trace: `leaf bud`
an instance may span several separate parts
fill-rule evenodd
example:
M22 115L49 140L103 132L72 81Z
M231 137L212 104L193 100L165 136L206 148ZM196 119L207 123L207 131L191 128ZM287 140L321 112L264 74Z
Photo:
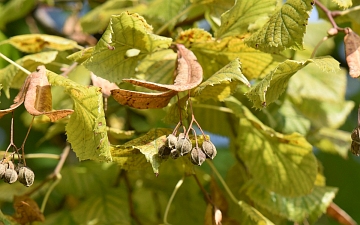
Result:
M334 35L338 34L338 29L335 28L331 28L327 31L328 35L332 36L336 36Z
M26 186L27 187L31 186L33 184L35 176L33 171L29 168L24 166L19 169L19 174L18 178L19 182Z
M192 163L195 165L201 166L204 161L206 160L206 156L204 152L198 147L194 147L191 152L191 156L190 158Z
M180 154L182 156L190 152L192 148L192 144L190 139L188 138L183 137L179 137L177 141L177 143L175 147L176 149Z
M209 158L212 159L216 156L217 152L215 145L210 141L204 141L202 145L202 149L206 155L208 159Z
M168 147L170 149L174 149L176 145L177 141L177 137L175 135L171 134L170 133L167 137L165 144L167 148Z
M18 175L14 169L9 168L7 169L6 170L3 178L5 182L11 184L15 182L16 182L16 181L18 177Z

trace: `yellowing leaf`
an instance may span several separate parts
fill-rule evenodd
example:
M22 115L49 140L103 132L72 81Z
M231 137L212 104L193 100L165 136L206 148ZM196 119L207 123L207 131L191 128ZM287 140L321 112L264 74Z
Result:
M0 70L0 82L3 86L3 91L4 89L5 95L9 98L10 96L9 89L10 87L15 88L21 88L28 75L13 65L10 64L4 68ZM25 68L30 71L35 71L38 66L42 64L47 64L55 60L58 52L54 51L49 51L47 52L43 52L35 54L28 55L16 61L17 64Z
M278 63L284 59L282 56L265 53L245 45L243 39L235 37L227 37L217 41L211 37L211 35L205 31L198 29L191 29L181 33L177 40L178 43L183 43L193 51L204 70L204 77L208 78L229 63L237 58L241 60L243 74L250 80L264 75L274 69Z
M96 33L102 33L106 28L112 15L117 15L123 12L136 12L142 15L142 13L146 7L144 4L138 3L134 6L134 4L129 1L124 1L110 0L112 1L107 1L100 5L99 5L83 16L80 19L81 26L84 32L93 34Z
M21 35L12 37L8 39L5 43L8 43L12 45L21 51L31 53L35 52L39 52L42 50L47 48L62 51L76 48L79 46L78 45L75 41L57 36L50 35L44 34L24 34L26 35Z
M47 75L51 84L57 86L61 86L65 88L66 93L68 93L73 100L74 104L74 112L71 116L69 122L66 127L66 132L68 140L77 156L81 160L91 159L97 161L111 161L110 146L107 135L107 131L105 117L103 109L103 97L100 88L83 86L61 76L55 74L48 71Z
M312 8L312 0L288 0L283 6L272 15L270 19L261 29L250 36L246 41L249 46L253 47L265 52L273 53L277 53L285 49L289 48L297 50L301 50L303 42L303 37L306 30L306 26L308 22L309 15Z
M111 150L114 162L120 165L123 169L132 170L138 170L147 167L150 163L153 169L154 173L159 173L159 169L162 159L158 155L159 148L165 144L166 139L166 135L170 134L173 131L170 129L153 129L144 135L138 138L132 140L128 142L123 145L113 146Z
M211 98L217 100L222 101L229 96L235 92L238 85L241 82L249 86L251 85L241 71L241 64L239 60L240 59L236 59L231 62L198 86L194 91L195 96L199 96L197 97L203 99Z
M151 26L146 23L145 19L137 14L132 14L127 12L112 16L108 27L99 41L93 50L90 57L82 64L97 75L106 79L112 82L119 82L123 79L133 77L135 73L135 69L139 61L148 55L162 48L168 48L173 40L153 34Z
M324 58L309 59L305 61L301 61L287 60L284 62L279 64L278 67L269 74L261 81L252 87L246 94L250 100L254 103L254 107L261 108L266 106L278 99L278 98L285 90L291 77L299 70L306 66L308 64L313 62L317 65L322 69L330 71L335 71L339 69L339 63L332 58L326 57Z
M235 1L235 5L221 16L221 24L215 35L218 38L223 38L229 36L243 35L255 29L261 26L256 22L261 21L265 22L268 18L275 8L277 1L273 0L262 0L258 1L248 0L239 0Z
M338 188L329 187L325 187L315 186L309 194L297 197L285 197L278 194L265 189L264 187L260 185L255 182L251 182L246 192L251 199L254 203L258 204L273 213L288 219L292 221L300 223L306 219L310 224L314 223L322 214L326 212L327 207L329 206L336 194Z

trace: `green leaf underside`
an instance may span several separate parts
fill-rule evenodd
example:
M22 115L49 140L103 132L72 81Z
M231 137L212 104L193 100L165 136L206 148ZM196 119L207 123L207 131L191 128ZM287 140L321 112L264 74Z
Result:
M21 88L28 74L26 74L15 66L11 64L0 70L0 82L3 86L3 90L6 96L10 98L9 88ZM38 66L43 64L47 64L55 60L58 53L57 51L50 51L48 52L44 52L28 55L20 59L16 60L16 63L30 71L30 72L35 71Z
M199 85L194 91L195 95L196 96L201 99L212 99L222 101L226 98L231 95L235 92L238 85L241 82L249 86L251 85L241 71L241 64L239 59L235 59L227 65L217 72L204 82Z
M238 133L237 139L237 143L242 143L240 147L236 152L245 164L255 180L269 190L285 196L296 196L308 194L314 186L314 182L317 174L317 164L316 159L312 151L312 147L303 136L297 133L286 135L281 134L268 127L261 122L244 106L237 99L228 99L225 103L240 120L241 132Z
M94 48L90 57L83 64L98 76L102 77L112 82L120 82L122 79L127 78L134 77L135 73L135 69L138 64L138 61L144 58L149 54L161 48L168 48L173 40L171 39L152 34L152 29L142 17L137 14L123 13L122 14L111 17L109 25L102 37Z
M301 222L307 219L310 223L310 221L315 222L326 210L334 198L338 188L330 187L325 187L315 186L309 194L297 197L285 197L273 192L268 191L268 190L256 182L250 181L246 194L256 203L270 211L270 212L288 219L295 222Z
M123 169L132 170L138 170L143 168L147 168L150 162L153 169L154 173L159 173L159 168L162 160L158 155L159 148L164 145L166 139L166 135L170 134L172 131L171 129L160 128L156 129L152 129L144 135L138 138L132 140L128 142L123 145L112 146L111 151L114 162L120 165Z
M268 22L259 30L250 36L246 41L249 46L253 47L265 52L273 53L277 53L286 49L289 48L297 50L302 50L303 46L303 37L306 30L306 26L308 22L309 15L312 8L312 0L288 0L282 7L273 14Z
M275 68L279 62L283 61L284 57L277 55L265 53L245 45L243 39L235 37L227 37L217 41L210 36L212 35L202 29L192 29L182 33L176 42L182 43L193 51L199 62L203 67L205 80L232 61L238 58L240 59L242 72L246 77L249 80L263 76Z
M78 47L77 42L76 42L72 40L57 36L50 35L44 34L25 34L23 35L15 36L8 39L6 43L8 43L12 45L21 51L29 53L38 52L46 48L61 51L72 49Z
M332 58L328 57L321 58L309 59L305 61L301 61L287 60L280 64L270 73L261 81L251 88L246 94L249 99L253 102L255 108L261 108L268 105L277 100L280 95L286 90L288 83L291 77L298 71L303 68L310 63L314 63L319 66L319 67L328 71L334 71L339 70L339 63Z
M260 26L256 22L264 21L268 18L275 8L277 1L271 0L259 0L255 1L251 0L238 0L232 8L226 12L221 16L221 24L215 35L218 38L223 38L229 36L233 36L245 34L251 30Z
M68 140L77 156L81 160L85 160L89 159L97 161L111 161L110 146L107 135L106 123L103 108L103 102L102 95L100 88L83 86L61 76L55 74L48 71L47 75L48 75L50 84L64 87L66 92L70 95L74 103L74 112L71 116L69 122L66 126L66 132Z
M244 202L240 201L239 204L239 205L243 212L241 216L240 216L242 220L242 224L249 225L257 224L266 225L275 225L270 221L257 210L253 207Z

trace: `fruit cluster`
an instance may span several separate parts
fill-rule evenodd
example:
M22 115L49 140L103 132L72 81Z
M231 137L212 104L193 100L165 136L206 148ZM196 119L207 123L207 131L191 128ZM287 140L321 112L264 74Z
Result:
M33 171L29 168L25 166L21 163L19 163L16 167L12 161L5 162L3 159L1 162L0 160L0 178L4 180L4 182L11 184L17 181L17 180L24 185L28 187L32 185L34 181L35 176Z
M204 137L201 147L199 146L196 134L195 137L195 144L194 148L192 142L188 135L184 133L180 133L177 137L173 134L168 135L164 146L159 149L159 156L163 158L172 157L170 158L176 159L181 156L188 155L186 154L190 153L190 159L193 164L200 166L207 158L212 159L216 156L217 152L216 148L212 142Z

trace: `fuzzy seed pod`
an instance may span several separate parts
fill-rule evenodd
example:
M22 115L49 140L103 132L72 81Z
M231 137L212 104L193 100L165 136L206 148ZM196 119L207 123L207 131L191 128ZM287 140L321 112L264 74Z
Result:
M179 137L177 141L176 148L176 149L180 154L182 156L190 152L192 148L192 144L190 139L189 138L185 138Z
M5 165L1 163L0 166L0 179L3 179L4 175L5 175L6 167Z
M165 143L166 146L170 149L174 149L176 145L177 141L177 137L175 135L171 134L170 133L167 137L167 139Z
M206 156L204 152L198 147L194 147L191 152L191 162L195 165L201 166L204 161L205 163L206 157Z
M14 169L8 168L10 169L6 169L3 179L4 179L4 182L11 184L15 182L16 182L16 181L18 177L18 175Z
M160 147L158 153L159 157L163 159L168 158L170 154L171 150L170 148L164 145Z
M217 152L216 148L212 142L210 141L204 141L202 145L202 149L206 155L208 157L206 158L214 159L215 155L216 157Z
M173 149L172 151L171 149L170 157L174 159L176 159L180 157L180 156L179 152L175 149Z
M18 178L19 182L23 184L28 187L32 185L34 181L35 176L33 171L29 168L24 166L19 169L19 174Z

